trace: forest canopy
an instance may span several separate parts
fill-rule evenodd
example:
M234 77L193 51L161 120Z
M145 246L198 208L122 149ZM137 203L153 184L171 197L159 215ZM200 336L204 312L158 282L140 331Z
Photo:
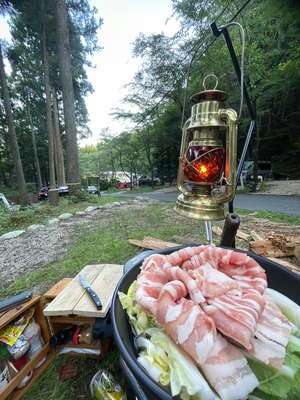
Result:
M212 33L212 23L219 30L226 28L231 39L239 64L244 54L242 69L244 82L255 119L255 127L247 150L246 159L272 161L274 170L278 177L299 178L300 134L300 52L299 33L300 7L297 0L232 0L173 0L173 13L170 17L178 20L181 29L171 38L163 34L139 35L132 46L132 56L141 59L141 64L132 81L127 83L127 94L123 100L123 107L112 112L115 119L129 122L132 128L117 135L108 128L100 131L97 145L79 149L78 158L81 179L87 174L99 175L106 171L123 171L171 180L176 176L183 123L190 115L192 95L203 90L203 79L209 74L217 75L219 81L218 88L230 94L227 106L240 111L241 92L239 80L223 36ZM62 167L71 156L67 138L58 51L59 39L55 22L55 7L61 0L41 1L37 0L7 1L0 0L0 11L10 18L12 40L10 44L1 41L4 59L10 60L11 72L5 71L16 136L23 167L24 179L38 187L49 183L51 167L49 159L49 117L53 128L53 157L55 181L59 184L67 181ZM101 49L97 41L97 33L102 24L100 3L98 18L96 10L86 1L67 0L70 59L75 110L74 115L77 138L89 136L88 113L85 104L85 96L93 90L93 82L88 81L87 68L91 65L94 52ZM12 153L12 142L9 137L6 111L3 95L0 100L0 188L14 186L16 181L15 162ZM248 106L244 99L238 130L238 158L243 151L251 117ZM47 87L45 79L45 60L47 60L50 101L47 106ZM245 45L243 49L240 26L244 29Z

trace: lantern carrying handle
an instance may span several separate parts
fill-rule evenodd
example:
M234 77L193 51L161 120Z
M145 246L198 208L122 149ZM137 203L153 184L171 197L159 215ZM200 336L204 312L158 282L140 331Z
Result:
M210 77L214 77L216 81L215 86L213 89L214 90L217 88L218 84L218 80L217 76L213 74L210 74L206 76L203 81L203 86L206 92L207 90L205 83L206 79Z

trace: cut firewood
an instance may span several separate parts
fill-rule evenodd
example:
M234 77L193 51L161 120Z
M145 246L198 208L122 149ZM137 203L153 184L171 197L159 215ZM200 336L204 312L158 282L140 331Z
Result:
M213 232L219 236L221 236L223 232L221 228L217 226L213 226L212 229Z
M247 241L251 239L251 235L247 234L244 232L238 229L236 233L236 237L237 237L243 240ZM213 226L212 229L213 232L219 236L221 236L223 232L221 228L217 226Z
M289 236L281 234L276 234L272 233L268 236L268 240L270 240L272 244L280 248L281 250L286 251L293 249L298 246L300 245L300 237L299 235L295 236Z
M294 251L292 250L283 251L279 248L278 247L273 245L270 241L266 240L257 240L249 243L249 250L254 253L265 257L275 257L280 258L294 255Z
M167 242L162 240L151 237L144 237L143 240L137 240L129 239L128 242L137 246L142 247L146 249L156 250L160 250L171 247L178 246L178 243Z
M300 267L290 262L286 261L276 258L272 257L268 257L269 260L276 262L276 263L281 265L287 268L295 273L300 275Z
M265 257L272 257L279 258L295 256L299 261L300 253L300 247L299 245L300 239L299 235L289 236L282 234L277 234L271 233L266 240L256 240L249 243L249 247L250 251Z
M264 238L260 236L257 232L252 230L250 233L251 235L255 242L256 241L261 241L265 240Z
M298 247L295 247L294 252L294 254L298 261L300 261L300 246L296 246Z
M243 240L247 241L251 239L251 235L247 234L244 232L240 230L238 230L236 234L236 238L237 237Z

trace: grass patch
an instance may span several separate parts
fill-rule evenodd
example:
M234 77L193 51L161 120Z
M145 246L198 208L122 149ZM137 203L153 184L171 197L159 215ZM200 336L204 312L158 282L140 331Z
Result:
M46 398L50 400L65 400L69 399L84 400L91 398L89 384L93 376L100 370L105 370L110 372L120 384L124 387L123 380L119 363L119 352L114 344L109 351L106 358L102 361L83 357L75 357L67 355L59 355L49 366L45 372L22 398L24 400L39 400L43 398ZM60 379L60 369L67 364L72 364L76 362L77 370L77 376L72 379L64 381Z
M255 216L256 218L267 219L273 222L282 223L293 225L300 225L300 216L295 215L286 213L271 213L273 212L263 210L259 211L254 211L252 212L248 210L238 209L236 209L235 212L236 214L246 216L250 214L252 216L256 215Z
M0 292L0 296L6 297L31 288L33 282L43 288L43 294L57 282L66 277L74 277L86 264L112 263L123 264L144 250L128 243L129 238L140 240L145 236L152 236L167 241L173 241L173 235L180 236L206 244L205 229L205 222L184 218L173 212L173 204L159 203L151 203L148 207L138 212L119 207L114 208L112 217L103 225L96 223L92 230L82 227L78 228L75 235L75 242L68 249L68 253L61 261L47 265L15 280L13 284ZM105 369L111 372L118 382L122 384L122 376L119 365L119 354L116 348L112 347L104 361L65 355L59 355L22 399L27 400L39 400L44 397L53 400L84 399L90 398L89 389L89 384L94 374L101 369ZM117 197L102 197L92 196L92 200L86 200L81 203L71 203L66 199L62 199L58 207L50 207L48 203L38 204L36 208L26 210L19 221L15 229L21 229L33 223L45 223L51 218L56 217L65 212L73 213L84 210L89 205L103 205L107 203L121 200ZM287 214L281 214L262 211L251 212L243 210L236 210L235 212L247 219L250 214L258 218L295 225L300 225L300 217ZM77 378L67 381L61 381L59 375L60 367L68 363L76 363L78 370ZM9 222L7 231L13 230ZM219 222L220 227L224 222Z
M35 270L17 279L8 287L0 291L0 297L13 295L19 292L30 288L33 282L37 285L42 284L44 292L51 288L56 282L65 277L73 277L87 264L111 263L124 264L130 259L141 252L142 249L130 244L127 239L133 239L142 240L144 236L152 236L167 241L172 241L173 235L178 235L189 237L191 229L199 233L199 243L205 240L204 231L204 223L195 220L188 223L169 224L168 213L173 213L173 206L157 203L152 203L144 210L137 212L127 211L116 207L114 214L114 218L105 225L105 229L102 225L96 225L92 232L85 228L81 227L77 229L75 243L68 248L68 253L61 261L47 265L43 268ZM185 217L181 220L186 222ZM74 205L71 210L74 212ZM69 207L68 210L63 210L70 212Z

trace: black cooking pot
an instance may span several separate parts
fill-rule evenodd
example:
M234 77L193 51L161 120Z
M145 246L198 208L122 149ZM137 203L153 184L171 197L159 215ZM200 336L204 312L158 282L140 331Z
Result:
M158 251L147 251L142 253L126 263L124 267L125 274L120 281L114 293L112 301L111 312L113 332L114 338L122 358L122 364L128 368L133 381L137 382L148 400L153 399L161 399L166 400L179 399L180 396L172 397L171 393L151 378L144 369L137 361L137 352L134 345L132 331L125 310L123 310L118 298L118 292L127 293L129 287L136 278L140 270L140 267L145 257L155 253L168 254L180 249L185 246L179 246ZM247 252L247 254L256 260L266 272L268 281L268 286L278 291L287 296L298 304L300 304L300 276L294 273L274 262L260 256ZM246 252L239 250L235 250L244 253Z

